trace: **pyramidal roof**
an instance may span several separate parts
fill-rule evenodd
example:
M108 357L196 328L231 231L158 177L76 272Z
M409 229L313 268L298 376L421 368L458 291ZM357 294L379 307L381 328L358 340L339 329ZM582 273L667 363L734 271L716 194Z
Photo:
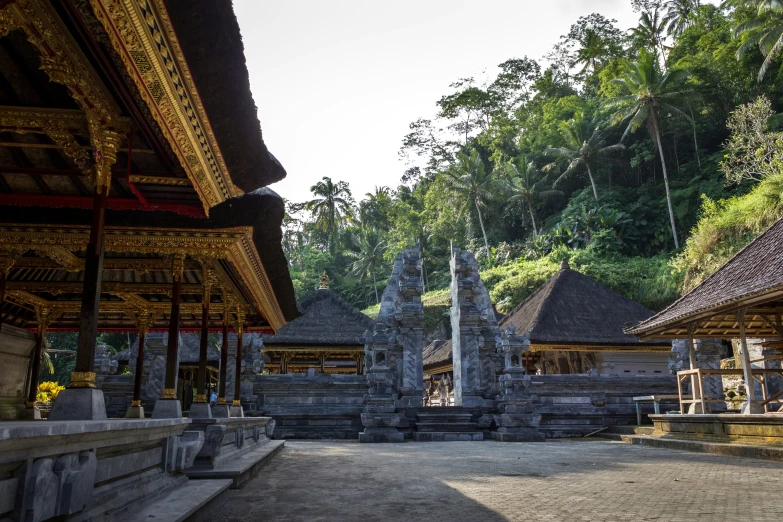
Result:
M288 323L279 329L276 335L263 335L262 340L266 346L277 345L359 345L363 344L360 340L366 331L372 328L374 321L345 301L337 293L325 288L320 288L305 298L298 303L302 316Z
M593 279L570 268L564 260L561 268L549 281L540 287L500 322L501 329L516 325L519 335L529 334L531 344L626 346L640 344L639 338L624 333L624 329L653 316L654 312L599 283ZM643 343L648 344L667 344L663 343Z

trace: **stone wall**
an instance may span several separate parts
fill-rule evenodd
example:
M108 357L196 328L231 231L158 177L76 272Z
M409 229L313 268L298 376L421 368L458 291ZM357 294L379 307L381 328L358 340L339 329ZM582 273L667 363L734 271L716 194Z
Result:
M551 375L532 375L526 386L532 400L534 412L542 416L539 430L549 438L570 437L578 437L606 426L636 424L636 412L633 397L649 395L677 395L676 376L653 376ZM678 401L674 399L671 403L661 404L661 412L679 409ZM642 410L645 415L653 412L653 404L642 404Z
M253 386L253 394L257 397L254 409L246 411L246 415L262 415L272 417L275 421L274 437L280 439L309 439L330 438L356 440L362 428L361 417L364 399L367 389L366 377L362 375L331 375L319 374L312 371L308 374L262 375L256 377Z
M0 380L0 419L4 420L17 419L20 409L24 407L31 355L35 345L35 337L33 333L8 325L1 325L0 330L0 365L3 376Z

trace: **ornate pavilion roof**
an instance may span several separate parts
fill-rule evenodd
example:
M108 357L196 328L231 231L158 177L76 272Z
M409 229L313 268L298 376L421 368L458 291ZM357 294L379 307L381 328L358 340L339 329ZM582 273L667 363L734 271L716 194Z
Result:
M736 312L746 308L745 330L748 336L762 338L779 338L783 332L781 317L783 310L783 219L780 219L704 281L663 311L627 329L628 333L653 338L686 338L690 324L694 326L694 338L736 338L740 336Z
M265 347L272 347L288 345L299 347L303 347L314 345L349 345L364 346L362 339L366 331L372 328L373 322L370 318L345 301L336 293L328 289L318 289L298 303L302 316L290 322L278 330L277 334L273 336L266 335L262 337Z

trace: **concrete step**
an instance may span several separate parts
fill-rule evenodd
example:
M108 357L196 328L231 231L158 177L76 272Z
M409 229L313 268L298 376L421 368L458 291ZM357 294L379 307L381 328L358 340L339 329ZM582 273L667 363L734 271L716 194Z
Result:
M430 433L437 432L468 433L476 432L478 424L471 422L423 422L419 421L416 425L416 432L428 432Z
M758 446L741 444L664 438L639 435L617 435L622 442L642 445L650 447L706 453L714 455L757 459L783 462L783 446Z
M217 467L213 469L188 468L185 472L189 479L208 479L212 480L219 479L229 479L231 483L231 488L236 489L255 476L261 467L265 464L281 450L285 444L285 440L272 440L249 452L243 454L237 458L223 462Z
M610 426L606 431L606 433L629 435L652 435L654 431L654 426L646 426L626 425L624 426Z
M484 441L483 432L474 432L470 433L462 432L415 432L413 435L414 441L421 442L462 441Z
M426 414L418 414L417 418L419 422L456 422L463 423L470 422L473 417L470 413L460 414L432 414L428 413Z
M199 522L212 519L227 499L225 494L232 484L232 479L219 479L217 480L209 480L189 481L182 486L175 489L169 493L145 504L140 510L119 519L119 522L149 522L153 520L157 522Z

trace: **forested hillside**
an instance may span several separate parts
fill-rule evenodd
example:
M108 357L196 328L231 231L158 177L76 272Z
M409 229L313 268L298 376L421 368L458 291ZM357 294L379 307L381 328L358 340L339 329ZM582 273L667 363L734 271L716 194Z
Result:
M361 309L375 304L388 278L393 258L400 250L418 242L424 247L426 290L433 291L447 287L450 242L473 250L483 267L483 276L500 311L514 307L555 271L562 258L570 258L571 265L649 307L660 309L716 268L776 218L783 209L783 138L774 115L780 108L783 85L780 52L783 42L783 3L778 0L733 0L717 6L693 0L631 0L640 19L636 28L619 27L608 12L579 17L545 57L526 57L523 49L508 49L509 59L479 76L455 79L439 100L433 100L433 113L420 116L401 139L400 154L407 166L397 187L377 187L372 194L352 194L348 184L327 177L313 187L311 201L289 202L284 244L299 298L316 289L320 273L329 273L334 288Z

